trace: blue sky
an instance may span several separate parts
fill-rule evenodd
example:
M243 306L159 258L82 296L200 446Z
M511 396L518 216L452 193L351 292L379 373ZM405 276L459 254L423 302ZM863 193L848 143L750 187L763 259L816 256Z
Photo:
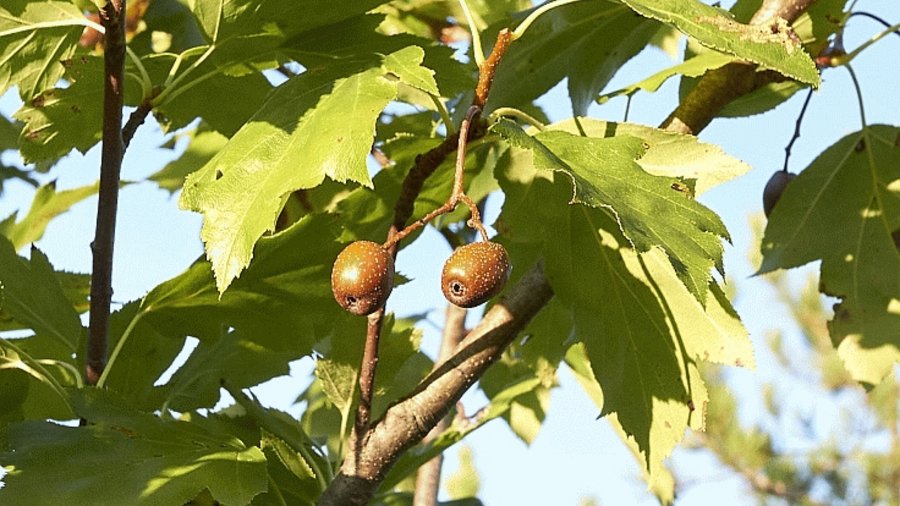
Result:
M645 491L636 462L604 420L595 420L598 410L574 382L569 372L562 370L561 387L553 392L549 416L532 447L525 446L498 420L468 438L482 482L480 497L489 505L528 504L576 505L582 497L594 497L604 504L655 504ZM781 327L787 334L789 348L802 355L805 349L781 306L773 305L773 293L762 280L750 278L755 269L746 259L746 252L756 247L749 232L748 216L761 212L761 191L771 173L782 166L785 146L790 139L805 94L801 93L770 113L750 118L715 120L699 137L753 166L753 171L704 195L701 200L721 215L733 237L733 246L726 246L726 270L740 290L736 305L757 349L757 371L733 370L727 376L742 401L742 419L749 424L762 419L761 383L781 377L764 348L766 331ZM114 273L114 301L124 302L143 296L151 287L179 273L202 252L199 215L178 210L175 197L149 183L137 183L122 189ZM821 89L814 94L791 159L791 171L799 171L825 148L860 127L857 99L845 69L826 70ZM445 302L436 289L441 266L450 249L434 232L426 232L422 239L401 254L397 268L414 281L395 290L388 307L405 315L430 311L429 320L440 326ZM900 39L891 36L872 47L853 62L862 84L868 123L900 124L900 64ZM96 202L93 197L52 222L44 238L36 244L59 269L88 272ZM688 476L709 477L684 492L679 504L750 504L745 483L721 470L711 458L676 450L674 464ZM125 159L123 179L139 181L155 172L178 153L156 148L165 140L151 120L137 134ZM632 102L629 121L656 126L677 102L677 78L655 94L639 93ZM99 149L92 149L86 156L71 155L51 172L61 190L95 182L99 165ZM254 391L268 404L299 413L288 405L305 385L311 361L306 358L293 365L297 378L281 378ZM632 61L608 85L608 91L635 82L673 63L669 56L650 48ZM833 413L804 392L784 392L796 410L811 414L824 437L837 428L829 419ZM0 217L28 206L33 192L29 186L10 181L0 201ZM850 50L882 28L867 19L853 18L844 40ZM542 100L551 118L562 119L570 114L564 86L559 86ZM900 1L861 0L856 8L872 10L891 22L900 21ZM602 106L592 106L589 115L603 119L622 120L626 100L618 98ZM426 323L424 345L429 351L437 348L438 332ZM483 397L477 394L463 398L468 412L475 412L484 402ZM8 115L19 106L13 96L0 98L0 111ZM449 452L445 471L454 471L456 450ZM496 217L497 202L489 208L486 222ZM14 153L5 153L4 161L19 163ZM801 279L817 266L807 266L795 279ZM474 323L479 309L469 316Z

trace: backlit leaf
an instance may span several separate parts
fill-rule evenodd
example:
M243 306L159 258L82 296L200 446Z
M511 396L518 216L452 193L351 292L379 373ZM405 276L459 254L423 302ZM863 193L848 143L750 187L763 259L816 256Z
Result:
M900 253L896 243L900 226L900 127L877 125L848 135L827 149L790 183L770 217L762 243L763 260L760 273L794 267L821 259L820 291L839 299L829 330L847 369L854 378L870 386L878 384L900 359Z

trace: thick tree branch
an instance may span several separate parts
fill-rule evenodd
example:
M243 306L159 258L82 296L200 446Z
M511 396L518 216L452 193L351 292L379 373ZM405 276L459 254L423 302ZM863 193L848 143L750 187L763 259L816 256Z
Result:
M92 244L93 256L93 265L91 285L90 320L86 359L86 383L92 385L96 384L105 367L107 351L107 339L112 288L111 284L115 228L121 165L124 152L122 128L122 117L125 51L125 0L111 0L100 10L100 18L105 30L104 62L105 68L104 82L103 131L99 193L95 237Z
M355 435L356 458L345 460L340 472L319 499L319 504L324 506L363 505L367 503L389 469L403 452L421 440L449 411L464 393L489 367L527 324L552 298L553 292L539 263L508 291L507 295L487 312L478 326L469 333L453 356L439 364L433 373L423 380L413 393L391 406L377 422L365 432ZM661 127L671 131L699 133L727 103L779 78L776 73L758 72L753 65L736 63L706 74ZM454 148L456 139L447 138L442 145L417 159L416 164L404 184L395 212L394 232L403 228L411 213L414 202L425 180ZM791 22L815 0L764 0L762 7L753 18L753 23L765 23L777 16Z
M439 455L420 467L417 476L413 500L413 506L436 506L440 483L443 459L443 453ZM468 310L448 303L437 364L442 363L449 359L456 350L461 340L465 335L465 321ZM450 414L440 420L424 439L423 444L434 440L450 426Z

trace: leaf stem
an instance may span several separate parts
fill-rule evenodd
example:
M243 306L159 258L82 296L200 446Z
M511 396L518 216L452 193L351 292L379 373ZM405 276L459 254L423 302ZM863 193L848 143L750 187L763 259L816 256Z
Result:
M112 368L121 352L125 344L129 339L138 322L144 313L139 312L129 323L126 329L118 341L110 356L109 360L100 377L96 384L98 388L104 387L108 378L109 372Z
M19 358L15 367L50 387L64 402L70 411L74 412L63 387L49 372L41 363L9 340L0 338L2 345L10 348L17 354ZM81 388L80 374L76 373L77 385Z
M857 96L861 120L862 126L863 129L867 128L867 123L866 119L862 93L861 87L855 72L850 64L846 63L844 66L846 67L852 79Z
M466 0L459 0L459 3L462 9L467 22L472 39L472 46L474 58L476 63L480 69L484 63L485 58L478 28L475 22L471 11Z
M845 64L850 62L863 51L889 34L898 32L900 29L900 23L892 25L875 35L867 41L845 56L840 58L839 57L839 62Z
M494 110L489 116L490 120L495 120L505 116L508 117L512 117L520 120L533 126L540 131L544 131L547 126L535 118L518 109L510 107L501 107Z
M152 81L146 69L143 65L139 57L126 45L125 48L127 55L138 70L140 77L142 95L142 99L148 98L152 92Z
M429 93L428 95L434 104L446 128L446 135L449 136L454 133L454 126L448 110L440 97L433 95Z
M178 90L178 85L183 81L201 65L202 65L216 49L216 45L212 44L205 50L203 54L194 61L186 70L174 77L174 72L175 74L182 60L181 56L183 53L178 56L167 78L165 88L153 101L155 106L162 104L175 92L173 90ZM178 94L183 93L179 90Z
M512 33L513 40L516 40L522 37L527 30L540 16L553 9L564 5L577 2L582 0L560 0L553 2L547 2L535 10L520 23Z

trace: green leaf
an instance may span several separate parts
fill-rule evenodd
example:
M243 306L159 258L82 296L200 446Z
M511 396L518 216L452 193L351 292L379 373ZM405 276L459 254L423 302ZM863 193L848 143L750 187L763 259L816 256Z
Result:
M364 13L385 2L385 0L363 0L335 3L329 0L307 0L299 3L294 0L268 0L263 2L259 9L260 17L277 23L282 32L289 36L308 31L344 20Z
M230 45L217 46L201 64L201 59L209 47L193 48L180 55L182 68L198 64L189 74L185 71L177 75L185 80L167 87L169 94L165 96L160 95L154 102L154 116L166 132L185 127L198 118L203 119L206 124L227 137L232 136L263 104L272 87L264 76L255 70L257 65L264 68L270 65L268 56L273 54L275 43L270 40L261 45L258 53L245 54L237 40ZM154 83L164 82L177 57L172 53L144 56L142 62ZM257 48L252 42L247 42L248 48ZM262 59L266 64L257 61Z
M524 223L536 231L527 239L540 241L547 275L560 306L572 316L556 315L556 325L531 339L562 338L572 336L582 343L604 399L602 414L614 414L638 446L653 479L662 473L662 462L682 437L686 426L702 427L702 407L707 397L696 366L700 360L752 366L753 358L748 336L718 286L711 282L702 303L686 288L664 252L656 247L641 253L632 248L613 219L601 210L567 204L571 185L567 177L529 167L528 157L516 157L515 150L508 163L501 167L498 177L507 196L501 217L514 231Z
M687 58L683 62L660 71L638 82L617 90L598 96L596 101L601 104L617 96L624 95L632 95L639 90L654 93L670 78L676 75L683 75L693 77L699 77L707 71L721 67L735 60L733 56L710 50Z
M149 5L143 16L142 21L147 27L135 35L129 42L129 47L138 55L142 56L152 53L166 52L179 53L193 47L202 45L206 43L195 17L188 6L178 0L153 0Z
M29 213L17 222L8 221L0 222L0 234L5 235L13 245L14 249L18 250L31 243L38 241L42 237L47 226L52 219L66 212L75 204L97 193L99 185L95 184L69 190L56 191L56 182L54 181L38 188L34 196Z
M458 454L459 466L454 473L448 475L446 479L445 488L450 499L460 499L477 496L478 491L480 487L480 479L477 470L474 465L473 451L467 446L461 447Z
M350 410L353 405L357 374L356 368L349 364L322 358L317 360L315 374L327 398L338 410L344 420L349 419Z
M81 372L73 365L72 353L58 342L44 336L34 336L26 338L10 339L0 339L0 378L7 378L11 380L11 385L20 385L24 380L25 386L21 392L0 392L0 396L10 398L11 402L8 406L0 405L0 420L11 422L26 419L69 419L72 415L72 411L65 388L79 385Z
M228 292L219 297L212 279L209 262L198 261L184 273L155 287L142 302L141 311L158 330L167 335L190 335L206 341L200 351L209 345L210 368L213 372L236 360L239 349L252 347L262 361L264 356L298 358L311 352L314 343L329 335L336 324L346 313L334 301L330 286L330 269L342 245L330 239L333 216L316 215L306 217L284 232L261 240L253 264ZM240 334L216 345L222 335L222 328L234 328ZM266 371L282 370L284 363L272 363ZM207 378L195 385L209 385ZM247 371L245 377L253 377L253 371Z
M76 351L84 330L72 305L68 300L48 259L40 250L32 247L30 261L17 256L14 247L4 236L0 236L0 296L0 307L14 319L32 329L37 333L52 337L72 352Z
M541 96L564 78L568 78L568 87L575 115L583 115L589 105L622 65L642 50L659 30L658 23L636 16L620 3L596 1L574 3L556 8L539 17L522 38L512 45L497 72L486 110L504 106L518 106L526 104Z
M900 166L896 163L900 156L900 127L877 125L848 135L827 149L791 182L770 217L762 243L763 260L760 273L794 267L821 259L820 291L840 299L828 328L847 369L855 379L871 386L878 384L900 358L900 253L895 243L900 227Z
M104 62L102 57L83 55L60 63L65 70L66 87L48 89L40 93L14 113L15 118L24 123L18 142L23 158L27 163L55 160L75 149L84 154L101 140ZM129 58L126 65L126 74L124 103L133 106L139 104L142 98L138 72Z
M646 152L635 162L643 169L652 175L678 178L692 186L694 195L699 196L714 187L738 177L750 171L751 166L725 153L719 146L702 142L695 136L671 132L638 124L609 122L601 121L589 118L580 118L579 122L586 135L590 137L634 136L643 140L646 146ZM566 120L553 125L552 128L559 129L572 133L579 132L574 120Z
M302 480L315 478L315 473L308 463L304 460L302 456L281 439L267 432L263 432L262 439L262 447L263 451L271 449L284 466L298 478Z
M737 22L725 11L696 0L623 0L624 3L642 15L669 24L709 48L726 53L776 71L786 76L816 87L820 84L820 78L814 63L804 51L799 40L787 23L780 19L764 25L748 25Z
M201 342L167 384L167 399L171 408L180 411L201 408L212 408L219 400L221 382L226 379L233 388L244 388L254 386L271 378L289 374L289 361L298 358L294 352L280 348L286 347L283 336L277 335L268 336L257 334L251 339L238 332L229 332L216 341L205 340Z
M90 274L74 273L63 271L55 271L55 274L61 286L66 298L72 305L77 313L83 313L88 310L89 306L90 278ZM16 320L7 312L2 308L2 297L0 297L0 331L20 330L30 328Z
M539 385L517 397L509 404L509 409L503 417L515 435L519 437L523 442L530 445L537 436L549 408L550 394L550 389L543 385ZM485 373L479 381L480 387L489 398L506 391L509 386L521 383L535 377L535 373L526 364L507 353Z
M450 98L463 91L471 90L474 85L472 64L464 64L455 59L452 48L437 44L430 38L421 38L405 34L385 35L382 31L384 15L360 15L332 25L324 26L296 35L282 45L281 50L307 68L326 67L333 65L337 61L353 61L360 65L365 62L372 66L378 65L384 58L393 59L390 55L410 46L416 46L424 49L423 68L398 59L399 64L408 71L397 75L402 77L404 83L417 89ZM427 97L422 105L433 109L433 104ZM440 89L440 93L432 83L436 81Z
M205 218L201 236L214 269L219 293L223 292L250 262L256 240L273 227L285 198L291 191L318 186L326 176L341 182L349 180L372 186L365 160L372 146L375 121L383 109L397 94L396 73L398 60L410 67L421 61L422 49L411 47L394 54L395 59L382 66L361 70L352 66L337 64L327 68L314 69L289 80L274 91L265 105L208 164L187 178L180 203L182 207L204 213Z
M745 117L763 113L773 109L791 97L805 87L794 81L786 81L779 83L771 83L761 87L729 103L718 112L717 117Z
M228 140L225 136L216 131L201 127L188 133L189 142L179 158L167 164L160 170L152 175L148 179L157 183L159 187L173 193L181 189L186 177L202 167L217 153L222 150Z
M107 367L105 387L116 392L122 397L128 399L131 406L144 411L153 411L162 407L164 396L168 388L155 387L154 383L171 365L183 347L185 337L178 335L167 335L141 318L139 311L140 302L134 301L127 304L110 315L109 347L113 354ZM205 370L195 369L194 374L202 374ZM179 407L169 406L175 410Z
M648 174L635 161L647 151L647 144L640 138L629 136L602 138L581 137L561 131L546 131L530 137L506 120L493 125L492 129L516 145L532 150L535 167L546 170L560 171L568 175L574 183L572 202L610 211L631 243L640 251L647 251L656 246L663 248L685 285L702 302L706 300L706 290L712 265L722 270L722 247L719 237L728 238L727 231L717 215L694 200L681 181L675 178Z
M12 149L16 149L18 145L18 141L17 141L21 127L12 122L4 115L0 114L0 152Z
M30 421L17 424L6 429L6 452L0 454L8 472L0 497L3 502L49 504L62 500L74 504L96 504L100 497L104 503L161 505L184 504L206 488L216 500L226 504L248 504L254 496L267 489L265 458L258 447L249 447L233 436L212 432L193 423L168 421L133 410L114 394L91 388L75 392L77 415L92 422L86 427L65 427L51 423ZM54 487L47 487L47 475L56 476ZM84 474L85 463L90 463L91 473ZM70 458L75 452L80 456L76 459Z
M20 0L7 0L0 9L0 96L14 85L18 87L20 97L27 103L41 92L54 86L64 74L64 68L61 62L72 57L77 47L77 43L86 24L86 20L81 11L69 2L53 1L40 2Z

